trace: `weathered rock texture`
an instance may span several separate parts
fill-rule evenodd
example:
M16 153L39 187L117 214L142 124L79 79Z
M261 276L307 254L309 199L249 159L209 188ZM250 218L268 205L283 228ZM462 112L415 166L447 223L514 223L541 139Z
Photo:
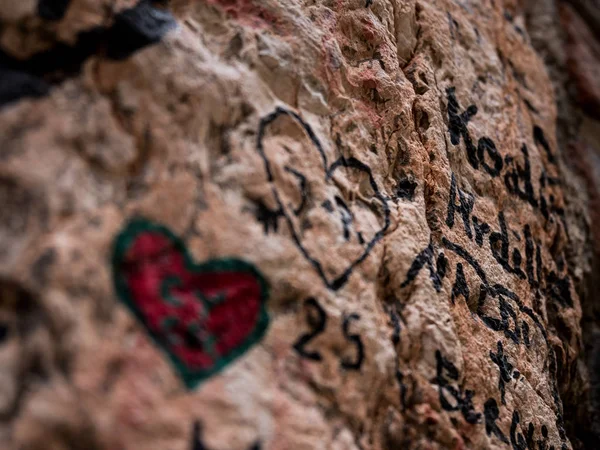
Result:
M0 1L0 345L0 441L6 449L214 450L251 449L548 449L596 448L600 394L596 279L599 189L600 45L594 31L593 1L559 6L552 1L348 0L61 1L5 0Z

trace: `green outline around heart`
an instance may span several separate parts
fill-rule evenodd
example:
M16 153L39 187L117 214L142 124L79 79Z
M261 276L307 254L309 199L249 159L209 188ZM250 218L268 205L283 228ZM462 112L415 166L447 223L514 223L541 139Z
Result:
M136 218L131 220L115 239L111 261L112 265L113 281L118 296L143 326L158 348L167 355L188 388L192 389L206 379L218 372L234 360L241 356L263 337L268 327L269 317L265 307L269 294L269 288L268 284L260 272L251 264L243 260L232 258L217 259L197 264L190 255L184 242L166 227L142 218ZM125 255L133 241L143 232L157 232L166 236L173 243L175 251L180 251L184 257L185 268L194 273L233 271L250 273L257 279L261 290L259 316L253 331L247 337L242 344L220 359L210 369L198 371L189 369L184 362L173 353L169 349L163 342L160 335L152 331L146 324L144 316L138 308L132 298L125 278L118 269L123 261Z

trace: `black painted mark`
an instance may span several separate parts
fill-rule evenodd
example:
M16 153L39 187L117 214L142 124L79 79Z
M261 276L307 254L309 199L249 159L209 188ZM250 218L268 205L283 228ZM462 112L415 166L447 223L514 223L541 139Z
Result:
M534 442L533 438L535 430L534 427L533 423L529 423L527 431L525 436L528 448L534 449Z
M530 204L536 209L539 205L534 193L531 176L531 168L527 146L524 143L521 148L521 152L523 153L523 167L511 157L506 157L506 163L510 164L509 169L506 170L504 177L504 181L508 191L510 193L517 196Z
M325 331L327 320L327 316L325 311L315 298L311 297L304 301L306 309L306 320L310 328L309 332L304 334L294 343L293 348L299 353L301 357L315 361L322 361L322 355L317 351L310 351L305 348L310 342ZM348 315L344 313L341 328L345 339L353 344L357 355L353 359L347 358L342 358L339 365L346 370L360 371L365 357L364 345L359 334L355 334L351 333L350 329L352 322L358 321L360 317L357 313L352 313Z
M513 450L526 450L527 446L525 439L521 433L517 433L517 426L519 425L520 421L519 413L515 410L513 413L511 422L510 433L510 440Z
M490 227L487 223L479 221L478 217L472 215L472 220L473 226L475 233L475 241L479 247L483 247L483 240L486 234L490 233Z
M513 450L535 450L537 445L537 450L554 450L555 446L548 446L548 429L546 425L541 425L541 439L535 439L535 426L530 422L526 427L524 422L520 430L525 430L524 434L517 431L517 426L519 426L521 422L519 413L515 409L512 416L510 434L511 440L510 440ZM564 442L561 448L563 450L568 448ZM566 440L561 437L561 439Z
M562 414L562 404L559 394L555 375L557 366L555 353L549 342L546 330L538 317L532 309L523 304L518 295L498 283L491 285L487 282L486 274L476 260L461 246L450 241L442 236L442 242L445 247L456 254L471 265L482 282L477 313L487 326L497 331L503 331L505 335L518 344L520 336L528 347L531 343L529 325L523 320L519 326L514 309L509 305L507 300L514 302L517 306L519 311L529 317L539 330L546 346L549 360L548 371L551 375L553 399L556 407L556 423L560 438L563 442L562 447L566 448L566 434L564 428L564 420ZM484 316L483 311L483 305L488 295L498 298L501 317L500 319ZM511 428L511 443L514 448L526 448L527 440L521 435L516 433L516 425L519 419L517 413L515 425L515 416ZM538 280L541 276L541 258L538 244L536 255L537 262ZM515 327L514 331L508 328L509 319L513 320ZM517 371L513 371L512 377L517 380L521 374Z
M481 291L477 310L477 314L488 327L494 331L503 332L503 334L517 344L521 343L521 326L518 321L517 313L505 296L493 289L486 288ZM500 318L493 317L484 313L484 305L487 297L488 289L493 297L498 297L498 307L500 314ZM511 321L513 322L515 328L511 329Z
M451 182L450 193L447 211L446 223L448 227L453 228L454 222L455 211L457 208L461 215L465 232L470 239L472 239L472 230L470 224L470 216L473 210L475 200L473 195L465 192L458 188L454 173L451 174ZM458 194L458 204L455 202Z
M498 220L500 228L500 232L492 232L489 237L490 247L493 255L497 262L502 266L505 271L516 275L522 279L527 279L532 288L536 288L540 286L542 269L541 250L540 245L534 242L532 235L530 225L524 225L523 232L525 239L525 272L521 269L522 257L520 251L514 247L512 251L512 266L509 260L509 237L503 211L498 214ZM545 275L544 292L548 297L557 302L564 307L572 307L573 303L570 286L570 279L568 275L561 277L555 271L551 271Z
M340 216L340 220L342 224L344 238L347 242L351 240L351 229L354 218L353 213L347 205L342 198L336 195L334 199L338 211ZM357 241L362 245L364 245L364 238L361 232L356 232L357 237Z
M548 175L544 168L543 170L542 168L541 178L540 176L541 180L542 178L547 182L549 186L560 186L561 184L560 178L556 177L552 177ZM551 201L553 200L551 195ZM542 184L542 181L539 182Z
M558 390L558 385L556 377L557 369L557 364L556 355L554 350L551 346L548 352L549 366L548 370L551 375L553 375L551 379L552 383L551 387L553 399L557 410L556 417L556 424L560 437L563 442L566 441L566 433L564 429L564 421L562 413L563 410L562 403Z
M430 277L437 292L440 292L442 281L445 276L447 267L447 259L443 253L439 254L437 259L435 269L433 264L434 250L433 245L431 242L427 247L416 256L411 265L407 273L406 278L401 285L401 287L406 287L414 280L424 266L427 265Z
M483 310L483 306L487 297L487 289L482 289L478 304L478 309L477 311L479 316L488 327L489 328L495 331L503 331L507 328L508 324L508 312L506 311L506 307L500 308L501 318L499 319L485 314ZM503 300L502 302L498 301L504 306L507 303Z
M491 435L495 436L504 443L508 444L510 442L508 440L496 423L499 416L499 411L497 403L494 398L489 398L484 404L484 414L486 434L489 436Z
M321 206L327 211L330 213L332 213L334 212L334 208L330 200L325 200L322 204Z
M396 346L400 343L400 338L401 326L400 319L397 312L396 311L392 309L390 312L390 318L393 329L391 340L395 347Z
M478 110L475 105L470 105L463 113L459 113L460 106L459 105L455 95L455 87L450 87L446 91L448 102L449 130L452 144L457 146L460 142L461 136L464 140L467 151L467 156L470 163L476 170L479 166L479 163L477 159L476 149L472 141L471 135L468 130L467 125L473 116L477 114Z
M295 112L279 107L275 111L261 119L257 135L257 150L263 161L268 181L272 183L272 193L285 219L295 244L307 261L311 264L325 284L330 289L336 291L346 284L355 267L359 265L367 258L374 247L383 237L390 225L390 211L387 197L383 195L373 176L370 167L353 157L348 158L340 157L330 165L328 165L327 157L319 140L308 123L307 123ZM313 147L320 155L325 173L325 181L330 182L338 169L349 168L367 175L374 199L380 204L384 220L382 226L373 236L370 240L366 240L362 234L357 240L363 246L363 251L345 268L339 273L333 276L327 275L320 259L309 251L302 241L300 231L296 226L281 199L280 193L274 182L273 172L271 168L271 163L265 154L264 141L267 127L280 117L286 115L299 124L310 140ZM323 207L332 208L331 202L323 203Z
M548 443L547 445L548 437L548 429L546 425L542 425L541 429L542 439L537 441L538 447L539 450L549 450L554 450L554 446L552 446L548 449Z
M474 392L471 390L465 390L464 393L460 390L451 385L451 383L457 382L459 378L459 373L455 365L444 357L439 350L436 350L436 377L431 382L439 386L439 398L442 408L447 411L460 411L467 422L473 424L479 423L481 417L481 413L477 413L474 409L472 399ZM454 399L454 404L448 400L446 393Z
M517 249L513 249L512 257L513 261L513 265L511 266L509 258L509 243L508 234L504 214L501 210L498 215L498 220L500 228L500 232L492 232L489 237L489 241L492 254L498 263L502 266L504 270L517 276L523 280L527 277L520 267L522 259L520 253Z
M477 154L479 161L486 172L487 172L493 177L498 176L501 171L503 166L503 162L502 157L498 151L494 143L489 137L483 137L478 140ZM493 163L493 167L488 165L485 159L486 154L490 157Z
M547 201L540 188L540 211L546 220L550 219L549 218L549 213Z
M315 298L311 297L304 301L304 303L307 309L306 320L311 330L311 331L301 336L292 347L304 358L316 361L321 361L322 357L320 353L316 351L308 351L304 348L312 340L324 332L327 320L327 316L325 311Z
M515 409L512 416L510 431L510 440L513 450L525 450L534 448L533 443L534 445L533 437L534 431L534 427L532 423L530 423L524 436L522 433L517 432L517 427L520 423L520 417L519 413Z
M499 370L499 378L498 387L500 391L501 395L501 400L502 404L506 405L505 396L505 384L512 380L512 374L513 366L508 360L507 356L505 355L503 347L501 341L497 341L497 353L489 352L490 357L494 363L498 366Z
M517 248L513 248L512 255L513 267L513 271L519 276L523 279L525 279L525 275L523 271L521 269L522 257L520 252Z
M364 346L359 334L350 334L349 330L351 321L355 321L360 319L360 315L353 313L348 316L344 315L343 324L342 323L344 337L349 341L353 343L356 348L356 357L354 361L346 359L342 359L341 364L342 367L348 370L360 370L364 359Z
M538 278L536 279L534 272L534 253L535 249L530 226L527 224L524 228L524 233L526 246L525 250L526 254L526 270L527 278L529 283L532 288L538 288L540 280L539 277L539 272L540 268L538 266ZM538 250L539 253L539 247Z
M554 220L550 217L550 213L558 215L560 217L564 227L565 232L568 236L568 229L564 217L564 209L556 204L556 199L553 194L548 195L550 202L547 201L544 192L545 186L557 186L561 184L561 182L559 178L549 176L543 168L540 175L539 206L540 211L546 220Z
M539 243L536 243L536 272L538 283L538 284L541 282L542 278L542 264L541 251L541 247Z
M274 180L270 166L269 160L267 158L264 151L263 143L266 127L275 121L279 117L282 115L287 115L296 120L302 127L317 150L323 162L323 166L327 168L327 158L322 146L309 124L304 121L297 113L288 110L278 106L275 111L261 119L258 132L257 141L257 149L260 155L263 160L268 181L273 182Z
M57 21L63 18L70 4L71 0L39 0L38 5L38 15L42 18L51 21Z
M533 106L531 102L527 99L523 98L522 99L529 111L530 111L536 114L539 114L539 110Z
M337 169L341 167L352 168L363 172L368 175L370 186L374 193L374 197L379 201L382 207L384 216L384 224L380 230L376 232L372 239L366 244L366 248L359 258L354 261L343 273L334 280L329 282L328 287L333 290L337 290L345 284L355 267L361 263L366 259L373 248L383 237L390 225L390 212L386 197L382 194L373 177L370 167L353 157L349 158L340 157L332 164L327 172L326 180L330 180ZM322 269L318 272L322 273Z
M400 403L402 412L406 411L407 405L407 387L405 383L404 382L404 374L398 369L397 368L395 375L397 381L400 389Z
M529 326L526 321L522 321L521 326L521 334L523 341L524 344L528 347L532 346L531 345L530 337L529 336L530 332L529 330Z
M527 315L539 329L546 344L549 345L546 331L540 320L530 307L525 306L516 294L500 284L489 285L485 272L478 262L463 248L459 245L450 241L446 238L442 236L442 242L445 247L460 257L472 267L482 282L478 304L477 314L483 319L487 326L497 331L504 331L507 337L515 338L520 332L520 328L512 332L507 330L508 318L512 316L511 312L512 308L507 307L505 297L513 301L518 307L519 311ZM500 306L501 320L487 316L483 312L483 305L489 293L493 297L499 297L499 302L506 306Z
M492 291L494 295L501 295L512 300L518 307L520 311L527 315L534 323L539 329L546 344L549 345L546 331L540 320L537 316L529 307L525 306L518 296L518 295L511 291L505 287L499 284L495 284Z
M442 244L448 249L455 253L462 258L473 268L483 283L487 285L487 278L485 272L477 261L463 248L461 246L450 241L444 237L442 237Z
M285 169L288 172L294 175L298 180L300 184L301 199L301 203L293 210L294 214L297 216L301 213L305 206L307 201L308 195L308 189L307 180L305 176L299 172L292 168L286 166Z
M400 402L402 412L406 411L407 403L407 387L404 381L404 375L399 368L399 360L398 351L395 354L396 365L396 369L395 378L398 383L400 392ZM401 328L400 319L395 309L391 309L389 313L391 322L393 329L391 340L395 348L400 342L400 336Z
M350 240L350 228L353 221L353 217L352 213L344 201L339 196L335 196L335 201L337 206L340 213L340 219L342 223L343 229L344 238L346 241Z
M549 162L556 165L556 159L550 148L550 147L545 137L543 130L536 124L533 129L534 140L536 144L541 145L544 149L546 153Z
M399 181L397 186L396 191L397 196L404 199L412 201L414 197L415 190L418 186L416 182L407 178L404 178Z
M477 147L474 144L467 126L468 122L477 114L478 110L475 105L471 105L463 112L459 114L460 106L456 98L454 87L450 87L446 91L448 103L448 117L449 123L448 128L450 135L452 144L456 145L460 144L461 137L464 140L469 163L475 169L479 169L480 165L490 176L495 177L499 175L503 166L503 162L502 157L496 148L492 140L486 136L479 139ZM486 154L490 158L492 165L488 164L485 159Z
M263 202L258 202L255 214L256 220L263 225L264 234L269 234L270 230L277 232L278 230L278 221L279 217L283 216L281 209L275 210L269 209Z
M464 274L463 267L462 263L458 263L456 267L456 276L454 284L452 288L451 299L452 303L455 304L455 299L462 295L468 306L470 294L468 285Z
M202 441L201 432L201 426L200 424L197 420L193 425L192 437L191 448L193 450L207 450Z
M154 7L146 0L142 0L138 4L115 15L113 24L109 27L96 27L79 33L73 46L60 42L50 49L35 54L23 61L0 51L0 75L2 79L0 86L0 106L27 97L39 97L47 94L51 87L80 72L83 63L89 58L95 55L105 55L108 59L119 60L127 58L135 52L149 45L157 43L167 32L177 26L174 17L168 12Z

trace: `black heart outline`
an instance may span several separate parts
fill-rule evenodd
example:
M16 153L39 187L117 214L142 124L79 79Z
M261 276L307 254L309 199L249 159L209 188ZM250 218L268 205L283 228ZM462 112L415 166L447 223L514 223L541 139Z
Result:
M260 121L257 138L257 150L264 162L266 174L279 209L285 218L296 245L304 256L316 270L327 287L334 291L339 290L348 280L355 267L363 262L377 243L384 235L390 224L390 211L387 198L380 191L373 177L370 167L353 157L347 158L341 155L328 169L327 157L319 140L309 125L297 113L278 106L273 112L264 117ZM325 179L326 183L331 179L335 170L341 167L349 167L368 173L369 181L377 199L381 202L384 212L385 223L383 227L378 231L368 243L363 253L346 268L341 275L331 280L326 275L319 261L310 255L297 234L292 221L285 209L276 188L273 184L273 178L270 164L264 150L263 141L266 127L283 114L286 114L296 120L302 127L320 154L323 161L323 167L326 175Z

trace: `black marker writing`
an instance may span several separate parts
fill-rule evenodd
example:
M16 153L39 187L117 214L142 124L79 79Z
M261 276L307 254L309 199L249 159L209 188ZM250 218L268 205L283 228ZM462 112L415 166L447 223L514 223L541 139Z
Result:
M322 357L320 353L316 351L309 351L304 348L312 340L319 335L324 332L327 320L327 316L325 311L315 298L312 297L305 300L305 305L307 309L306 319L311 331L301 336L292 347L304 358L316 361L321 361Z
M518 276L523 280L527 277L520 267L522 259L521 255L518 249L513 249L512 255L513 265L511 266L509 259L509 242L507 229L504 214L501 210L498 215L498 220L500 228L500 232L492 232L489 237L489 241L492 254L496 260L507 272L516 274Z
M503 160L492 140L487 137L482 137L478 142L477 148L475 147L469 131L467 125L471 118L477 114L478 110L475 105L470 105L464 112L459 113L460 107L456 98L455 91L455 87L450 87L446 91L448 102L448 113L449 125L448 127L451 139L452 145L458 145L462 137L465 143L468 161L474 169L479 169L480 165L490 176L495 177L499 175L503 166ZM490 158L492 165L488 164L485 159L486 155Z
M443 253L440 253L436 261L436 267L434 268L433 260L434 254L433 245L430 243L427 247L418 254L413 261L407 273L405 281L401 285L401 287L406 287L412 282L424 266L427 265L430 277L437 292L441 291L441 285L442 281L445 276L447 267L447 259Z
M459 373L455 365L444 357L438 349L435 354L436 358L436 377L431 382L439 386L439 398L442 408L447 411L460 411L467 422L473 424L479 423L482 414L475 412L472 401L474 392L470 390L461 391L450 384L459 380ZM454 399L454 405L452 400L448 400L447 394Z
M531 232L530 226L527 224L524 228L524 233L526 246L525 250L526 254L526 270L527 278L529 283L532 288L538 288L540 280L538 272L538 279L535 278L534 269L534 243ZM538 255L540 250L538 244ZM539 266L537 270L540 270Z
M507 357L504 352L503 346L501 341L497 341L497 353L490 351L489 353L490 357L494 363L498 366L499 370L499 376L498 387L500 391L501 395L501 400L502 404L506 405L505 396L505 384L511 381L513 376L512 369L513 371L513 365L509 362Z
M340 219L342 223L343 227L344 238L346 241L350 240L350 227L353 221L353 216L350 210L345 203L339 196L335 196L335 200L337 207L338 205L338 210L340 214Z
M494 398L489 398L484 405L484 414L486 434L489 436L491 435L495 436L504 443L508 444L510 442L508 440L496 423L499 416L499 411L497 403Z
M300 214L304 208L307 200L308 194L308 189L307 180L305 176L299 172L292 168L286 166L285 171L295 176L298 180L300 185L301 197L301 202L293 211L296 216Z
M325 331L328 320L326 312L313 296L305 300L304 304L306 308L306 320L310 328L310 331L300 336L292 346L301 357L315 361L322 361L322 355L317 351L310 351L305 348L314 339ZM350 329L353 323L357 322L361 318L357 313L344 314L341 326L341 331L344 337L347 341L351 342L355 350L355 358L343 358L340 362L340 367L347 370L358 371L361 369L365 356L365 351L363 342L359 334L352 333Z
M524 143L521 148L523 155L524 162L522 166L511 157L507 157L506 161L510 168L505 172L504 180L508 191L531 204L534 208L538 208L538 202L535 197L531 177L531 168L527 146Z
M483 247L483 240L486 234L490 232L490 226L484 222L480 222L476 216L473 216L472 219L473 225L475 232L475 241L479 247Z
M520 418L519 414L516 410L513 412L510 430L510 440L513 450L527 450L527 442L525 438L522 434L517 432L517 427L520 422Z
M356 357L354 361L345 359L342 360L341 365L344 368L348 370L360 370L364 357L364 347L359 334L350 334L349 328L351 321L355 321L360 319L360 315L353 313L344 317L343 322L343 333L346 339L352 342L356 348Z
M470 292L466 281L463 269L463 265L459 262L456 267L456 276L454 284L452 288L451 299L452 303L455 304L455 299L462 295L468 305L469 302Z
M398 383L400 391L400 403L402 411L406 411L407 401L407 387L404 381L404 375L399 368L399 357L396 351L396 370L395 377ZM397 313L394 309L391 309L389 313L393 330L391 340L395 348L400 342L400 335L401 329L400 320Z
M561 277L554 271L550 271L545 277L545 292L549 298L557 302L564 307L573 307L573 301L571 295L570 280L568 276Z
M267 178L271 185L271 192L278 207L274 211L281 211L295 244L303 256L313 267L328 288L336 292L347 283L356 266L360 265L369 255L373 248L383 237L390 225L390 210L387 197L383 195L373 175L370 167L354 157L346 158L342 156L329 165L326 154L321 143L309 124L303 120L299 114L278 106L276 110L261 119L257 135L257 150L263 161ZM285 167L285 170L295 176L298 181L303 201L295 207L285 204L282 199L283 195L276 182L272 166L274 162L269 159L265 150L265 141L268 137L268 130L277 119L285 115L296 122L311 143L307 146L303 147L303 151L310 152L314 151L319 155L322 162L325 179L325 183L333 183L334 176L341 170L348 170L367 178L370 187L373 194L371 204L377 204L377 213L383 218L381 227L371 236L367 237L361 232L356 232L356 240L362 248L346 266L333 274L328 273L321 260L322 256L318 251L305 245L301 226L296 224L295 218L308 204L312 204L308 199L309 193L307 180L298 168ZM334 212L334 205L338 209L341 221L345 240L354 242L351 235L351 225L354 219L349 207L339 195L334 199L322 201L321 206L330 212Z
M269 208L262 202L258 202L256 208L255 217L258 222L263 224L263 228L264 234L269 234L270 230L274 232L278 232L278 220L283 214L281 210L273 210Z
M545 137L543 130L539 126L535 125L533 129L533 132L535 143L541 145L545 151L549 162L556 165L556 160L550 149L550 147Z
M474 198L471 194L463 192L458 186L453 172L451 178L450 197L447 212L446 223L449 228L453 228L454 222L455 210L458 209L462 218L465 231L470 240L472 238L472 232L470 224L470 216L472 212L474 204ZM455 201L458 194L458 205Z

